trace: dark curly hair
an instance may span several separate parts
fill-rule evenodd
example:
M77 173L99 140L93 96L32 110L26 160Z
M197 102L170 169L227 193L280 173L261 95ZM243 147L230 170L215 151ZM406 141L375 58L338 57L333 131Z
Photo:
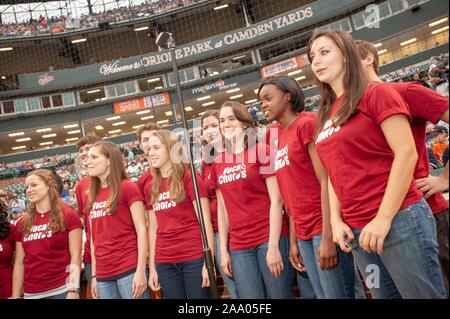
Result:
M7 209L8 211L8 206L6 202L4 200L0 199L0 239L3 240L8 236L10 228L9 223L7 216L8 216Z

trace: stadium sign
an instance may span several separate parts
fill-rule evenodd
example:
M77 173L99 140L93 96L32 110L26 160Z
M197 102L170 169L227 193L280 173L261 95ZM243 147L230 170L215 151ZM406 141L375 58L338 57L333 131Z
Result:
M260 22L254 25L239 29L223 34L211 37L177 47L175 54L180 66L192 63L201 59L213 58L220 55L254 46L302 29L340 14L344 13L353 8L360 7L370 0L343 0L335 2L331 7L328 0L320 0L299 8ZM88 65L70 69L38 73L23 74L19 75L19 83L21 90L43 89L38 80L47 73L55 79L44 86L49 89L60 89L77 86L84 86L106 81L119 79L151 72L161 72L170 69L171 58L168 50L150 53L139 56L130 57L105 63Z
M273 76L289 72L299 68L307 64L306 55L299 55L274 63L261 67L261 78L266 79Z
M115 114L120 114L135 111L146 108L151 107L167 105L171 104L169 93L165 92L163 93L154 95L141 98L137 98L118 102L114 102L114 110Z

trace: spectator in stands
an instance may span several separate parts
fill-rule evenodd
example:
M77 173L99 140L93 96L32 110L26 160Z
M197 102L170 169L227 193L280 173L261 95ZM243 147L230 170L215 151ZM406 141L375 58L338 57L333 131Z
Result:
M428 145L431 140L432 140L433 136L432 134L435 126L433 123L429 122L428 122L426 126L426 132L425 130L426 136L426 144Z
M91 290L94 298L109 299L148 299L146 268L146 262L148 250L148 242L143 201L143 197L139 189L135 184L128 180L125 168L122 164L122 156L117 145L111 142L100 141L91 146L88 152L88 171L90 176L88 197L85 210L89 217L91 237L92 277Z
M89 176L83 176L87 169L88 157L88 152L92 145L93 145L101 140L97 135L87 135L78 140L77 144L78 156L82 164L81 171L81 180L75 185L75 189L78 215L83 219L86 240L84 244L84 253L83 257L84 271L87 282L87 291L86 295L89 299L90 295L92 278L92 263L90 247L91 234L90 229L89 217L85 209L87 198L87 193L89 189Z
M65 198L69 197L69 184L66 182L64 182L63 187L63 189L61 193L61 197L64 199L67 199Z
M414 177L420 190L422 191L435 217L438 232L439 258L444 277L444 282L448 295L448 279L449 261L448 238L449 225L448 222L448 201L446 201L441 192L448 190L448 164L445 168L441 175L436 177L429 174L430 167L437 168L441 167L441 165L430 148L424 149L426 146L425 140L435 132L435 128L434 124L440 120L448 123L448 98L430 90L417 85L413 82L408 83L397 83L391 84L407 103L410 112L413 118L411 127L418 155L418 161L414 173ZM360 53L363 64L370 79L375 82L380 81L377 77L378 55L376 48L370 43L365 41L356 42L359 44ZM436 131L445 131L447 128L440 126L435 126L440 128Z
M291 233L290 255L296 258L290 262L299 271L299 250L315 293L319 299L355 299L354 283L355 275L353 256L342 252L333 241L330 222L328 195L328 176L317 155L314 145L316 130L316 113L304 112L304 97L301 88L293 78L287 77L278 77L262 82L258 94L264 115L268 121L276 121L279 126L275 170L280 192L287 210L290 214Z
M449 158L449 147L447 146L442 155L442 161L445 166L449 165L448 164Z
M435 64L431 64L428 74L430 83L431 83L431 88L434 90L436 90L437 86L442 83L446 80L444 71L440 70L438 66Z
M199 225L194 189L192 183L192 176L185 163L186 159L181 142L177 139L176 135L166 130L157 130L151 135L148 144L148 153L152 171L151 209L149 215L150 268L149 283L150 288L155 291L162 289L163 297L169 299L207 299L211 297L209 289L210 283L202 251L202 236ZM201 178L197 172L197 181L208 245L214 254L213 237L213 232L211 223L207 190Z
M420 77L420 73L416 72L415 74L414 72L413 79L414 81L424 86L425 87L430 88L430 85L424 80Z
M39 169L28 174L25 181L27 188L26 192L31 204L26 214L17 222L16 251L14 264L12 298L18 298L23 297L27 299L78 299L81 261L82 229L82 224L75 211L63 203L59 195L53 173L49 170Z
M257 113L258 111L257 107L253 105L248 108L248 112L249 112L252 118L256 125L257 122L258 123Z
M154 132L159 130L161 128L157 124L150 122L143 126L138 128L136 132L140 147L144 151L144 156L149 157L149 141L150 137ZM151 171L149 168L144 174L140 176L136 183L140 189L144 196L144 202L146 211L152 209L151 201L151 197L152 179Z
M11 224L8 220L8 204L2 199L0 199L0 299L5 299L10 297L12 292L12 285L13 263L13 256L15 245L15 241L14 237L15 231L15 225Z
M209 110L204 113L201 118L202 136L204 146L203 151L203 157L201 163L201 175L204 183L208 190L208 195L210 202L210 207L211 219L214 235L214 250L215 264L218 269L230 295L230 299L237 299L238 297L234 280L233 278L226 275L222 269L220 259L220 242L217 219L217 198L215 192L214 186L211 180L211 176L212 162L217 155L223 152L222 143L223 142L220 130L219 118L219 114L217 110Z
M441 156L448 145L448 130L445 126L437 125L434 129L432 135L433 133L433 138L431 142L430 143L430 147L432 148L433 152L438 160L442 162Z
M226 275L234 277L239 298L264 298L287 299L293 298L293 283L288 256L289 250L289 231L288 220L283 214L283 205L273 167L274 155L269 146L265 144L257 143L254 122L246 108L241 103L226 101L219 109L220 126L221 132L225 140L225 151L215 158L211 171L211 180L215 188L218 202L218 223L220 242L220 254L221 266Z
M371 290L372 295L378 298L402 297L407 298L447 298L437 255L436 230L429 221L432 215L431 210L412 179L417 160L417 153L409 124L410 113L403 99L391 85L380 83L371 83L362 64L358 48L349 34L340 30L325 31L321 30L314 33L308 44L308 57L318 82L321 99L318 116L318 135L315 143L318 155L328 172L332 230L334 239L345 252L352 252L359 268L364 270L368 264L378 265L380 272L380 288ZM371 167L371 178L367 178L367 167ZM421 232L417 231L416 224L421 224ZM405 242L399 238L409 238ZM357 244L361 249L353 249Z

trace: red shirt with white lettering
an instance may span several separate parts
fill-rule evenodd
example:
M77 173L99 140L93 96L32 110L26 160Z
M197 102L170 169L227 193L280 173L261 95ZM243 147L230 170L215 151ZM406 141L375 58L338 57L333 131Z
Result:
M152 208L151 202L151 198L152 178L151 169L149 168L144 174L140 176L140 177L136 182L141 191L144 196L144 201L145 209L147 210L151 210Z
M344 222L354 229L362 228L372 220L377 214L385 192L394 157L394 154L390 148L382 131L380 125L388 117L399 114L403 114L410 118L408 107L400 95L391 86L382 83L369 86L366 90L358 105L358 113L349 119L344 125L333 127L331 117L335 114L342 104L344 96L339 97L334 103L330 119L325 123L324 127L316 140L316 149L322 162L327 170L333 187L342 207ZM422 193L418 190L414 180L412 180L407 193L401 205L401 209L415 203L423 198Z
M176 203L170 199L170 193L168 187L167 178L162 178L160 189L159 200L153 204L153 212L155 213L158 225L155 252L155 263L177 263L195 260L203 257L203 249L200 225L192 202L196 199L190 171L186 171L183 181L185 193L185 198L181 203ZM199 194L200 198L208 198L207 189L200 175L196 173Z
M86 238L84 249L83 264L92 264L90 249L90 235L89 216L85 212L85 208L87 196L87 193L89 189L89 176L85 176L84 178L79 181L76 185L75 190L77 202L77 208L79 216L84 218L84 223Z
M415 179L428 177L430 171L428 153L426 147L426 125L427 121L437 123L442 115L448 108L448 98L443 96L432 90L423 86L416 82L401 82L395 83L388 82L405 100L409 108L412 118L411 127L415 142L418 155L418 159L414 174ZM449 207L448 202L441 193L436 193L426 199L434 214L440 213Z
M303 112L285 129L279 128L278 145L276 156L275 169L280 192L287 210L292 215L295 222L296 233L298 238L302 240L307 240L321 233L322 229L321 189L312 164L308 149L308 145L313 142L315 138L316 122L316 113L308 112Z
M97 278L104 279L113 277L124 273L133 269L137 268L138 256L138 250L137 235L130 208L134 202L144 200L143 196L138 186L129 180L122 180L119 187L119 199L117 207L113 214L109 214L107 204L110 192L109 187L104 188L100 188L95 201L89 214L91 220L92 228L91 232L96 262L96 274Z
M11 297L12 291L12 284L13 262L13 253L15 246L15 235L16 229L15 225L11 224L9 226L9 231L5 239L0 239L0 299L5 299Z
M53 233L48 229L48 225L50 218L50 211L43 213L36 213L34 224L29 235L23 234L23 224L25 217L22 217L17 224L17 232L16 241L21 242L25 255L23 262L24 268L24 292L31 294L40 293L55 289L65 285L69 276L68 269L71 259L69 247L69 233L75 229L82 228L82 223L76 212L72 208L63 203L63 214L65 231Z
M204 183L207 188L208 192L208 196L210 203L211 222L212 222L213 230L216 234L218 231L217 212L218 208L217 199L215 191L214 185L211 180L211 175L212 163L209 164L204 161L203 160L201 167L201 176Z
M229 152L225 152L215 158L211 172L211 179L214 183L214 187L220 190L222 194L229 221L230 250L235 250L252 248L269 241L270 223L270 207L271 203L265 179L275 175L273 164L275 152L269 145L258 143L238 154L233 154ZM289 233L288 219L284 215L282 231L281 235L285 235Z

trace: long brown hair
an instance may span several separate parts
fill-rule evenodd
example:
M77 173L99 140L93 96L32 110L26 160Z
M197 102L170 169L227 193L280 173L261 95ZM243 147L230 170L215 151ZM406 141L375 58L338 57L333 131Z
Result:
M167 185L170 195L171 200L177 203L181 202L185 199L184 180L184 176L186 172L186 167L185 163L186 157L182 143L178 139L176 135L166 129L153 132L152 136L156 136L161 142L163 146L169 154L172 165L172 169L170 173L170 176L167 181ZM152 179L151 202L153 204L157 202L159 198L162 176L160 168L152 168L151 169L153 179Z
M41 179L49 188L48 193L51 205L48 232L49 230L54 233L65 231L63 209L63 202L58 191L58 186L53 172L47 169L38 169L31 172L26 176L28 177L34 175ZM35 203L31 203L25 214L23 218L23 229L21 230L25 235L29 235L33 226L34 226L35 218L37 212Z
M343 104L334 117L333 122L334 125L341 125L346 123L351 117L357 113L358 104L368 85L368 81L360 60L359 50L351 36L346 32L339 30L316 30L313 34L309 41L307 52L309 61L313 63L311 59L311 50L313 42L320 37L326 37L333 41L340 50L345 60L345 73L343 81L343 86L345 89L345 94ZM318 113L318 132L320 132L328 119L332 110L332 106L336 99L336 95L329 84L321 82L317 80L320 94L320 103Z
M98 149L100 153L110 160L110 171L106 181L109 188L108 210L111 215L114 214L117 207L120 196L120 185L121 181L128 178L123 162L123 158L117 145L111 142L105 141L100 141L91 146ZM98 194L101 184L99 177L90 176L90 180L88 198L85 208L86 212L90 212Z
M251 115L247 110L245 106L238 102L230 101L225 101L219 109L219 114L222 109L226 107L231 107L234 115L238 121L244 124L244 130L245 134L244 139L244 148L247 149L255 144L257 138L255 128L254 121ZM229 152L231 152L231 143L224 138L225 149Z

